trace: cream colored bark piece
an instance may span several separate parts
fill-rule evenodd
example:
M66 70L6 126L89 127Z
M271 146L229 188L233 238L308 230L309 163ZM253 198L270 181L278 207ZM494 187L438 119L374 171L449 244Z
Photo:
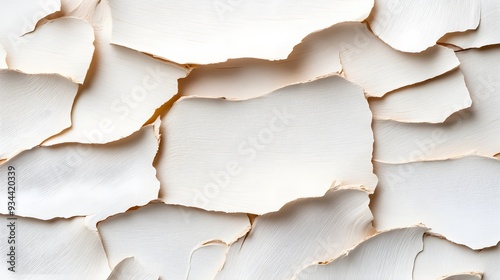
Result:
M184 79L180 81L183 96L224 97L228 99L247 99L264 95L283 86L312 80L341 72L342 68L339 57L340 50L346 46L352 46L359 42L364 42L368 38L373 36L364 24L356 22L337 24L325 30L309 35L298 45L294 49L286 61L271 61L252 59L237 59L217 64L201 66L195 69Z
M444 35L451 32L464 31L478 28L480 21L482 25L481 0L464 0L460 1L448 0L437 1L431 0L410 1L390 0L376 0L373 11L368 20L372 31L385 42L393 48L400 51L416 53L421 52L436 44L437 41Z
M113 38L110 42L182 64L206 64L222 62L232 58L257 58L269 60L285 59L296 45L307 35L342 22L363 21L369 14L373 6L373 0L349 0L304 2L296 0L257 1L225 0L186 2L149 0L140 2L128 0L110 0L113 14Z
M347 79L359 85L365 89L367 96L372 97L381 97L391 91L407 86L428 80L443 74L452 70L459 66L459 62L452 49L441 46L435 46L421 53L405 53L397 51L393 49L372 35L371 37L367 37L367 41L362 44L346 46L340 54L340 59Z
M205 245L196 249L191 255L189 271L188 275L187 280L196 280L215 279L216 275L222 268L225 262L226 256L228 252L229 248L226 244L215 243L211 244Z
M262 214L279 210L285 203L304 197L319 197L332 187L354 185L373 190L377 182L371 161L373 139L371 129L371 112L361 89L337 75L307 83L294 85L277 90L263 97L241 101L192 97L182 98L175 103L164 119L162 128L166 141L160 149L159 161L156 165L160 181L165 187L159 195L166 203L197 207L208 210Z
M0 45L0 69L7 69L8 67L7 63L6 62L6 54L5 50L1 44Z
M382 98L373 98L369 100L370 108L375 119L390 120L411 123L442 123L453 113L471 106L472 102L470 95L465 83L463 75L459 69L424 82L397 90L386 95Z
M0 233L2 240L0 250L4 253L2 268L0 272L0 279L26 279L49 280L87 280L106 279L110 272L108 265L105 251L97 232L89 230L84 224L84 218L80 217L69 219L55 219L48 221L44 221L28 218L0 215L0 217L8 226L3 225ZM8 271L10 256L5 255L11 254L11 246L15 246L15 272ZM15 238L8 239L11 235L14 228ZM14 217L18 220L6 220ZM7 240L16 240L9 244Z
M8 53L8 60L9 68L29 74L58 74L80 84L84 82L87 71L91 62L94 49L93 43L94 37L92 26L85 21L80 19L67 17L68 18L61 18L46 22L44 25L40 26L33 32L25 35L21 37L22 41L16 49Z
M113 269L123 258L133 256L151 273L159 275L161 279L187 279L189 268L190 258L193 251L207 243L217 241L229 245L245 234L250 228L249 218L243 214L230 214L206 211L194 208L161 204L152 204L136 210L114 216L98 224L98 229L101 235L110 265Z
M470 156L461 158L439 161L419 162L403 164L392 164L376 163L375 167L380 180L371 208L375 217L374 224L377 230L384 230L418 223L422 223L430 228L433 233L439 234L454 242L465 245L474 249L479 249L496 245L500 240L500 220L496 218L500 210L500 204L497 203L500 198L500 188L497 175L500 171L500 161L496 159L476 156Z
M159 280L159 275L154 275L145 270L143 266L136 260L132 257L124 259L117 264L110 275L106 280Z
M326 264L315 264L308 267L299 273L296 279L374 279L387 280L391 279L398 280L412 280L412 273L414 261L418 253L422 251L423 243L423 235L427 229L424 227L412 227L408 228L394 229L384 232L378 233L357 245L352 249L344 253L330 263Z
M476 272L476 274L483 274L483 280L491 280L498 279L500 275L500 246L484 249L480 251L474 251L464 246L455 244L445 239L433 236L426 236L424 239L424 250L416 257L413 275L414 280L420 280L437 279L443 276L447 275L466 274L463 272ZM470 279L482 279L480 278L467 278Z
M231 248L226 264L216 279L290 279L304 268L315 263L333 260L343 252L374 233L371 223L372 216L368 207L369 199L367 192L355 189L344 189L328 192L323 198L311 198L299 200L288 204L278 212L257 217L254 222L251 231L238 248Z
M109 216L125 211L131 207L146 204L158 197L159 183L155 176L156 172L152 164L158 148L158 140L153 126L149 125L126 139L106 145L100 145L64 144L51 147L39 147L22 153L0 166L0 171L5 174L10 171L8 166L12 166L16 169L15 176L19 184L16 194L16 198L19 206L15 214L46 220L59 217L87 216L87 223L90 228L95 229L95 224ZM2 206L0 211L4 214L8 213L7 206L7 196L1 196L0 201ZM7 183L0 188L7 194Z
M15 50L22 42L21 36L34 30L39 20L51 14L60 10L61 6L60 0L20 0L12 1L4 0L2 3L2 7L0 10L0 43L8 50Z
M483 275L482 273L474 272L470 272L466 273L462 273L446 276L439 278L439 280L479 280L483 279Z
M481 0L481 18L480 23L477 29L459 33L453 33L445 35L440 41L441 42L455 45L463 49L476 48L489 45L500 44L500 34L498 31L500 28L500 22L497 17L500 13L500 2L496 0Z
M80 90L79 95L72 112L72 120L73 124L71 128L43 143L43 145L51 145L70 142L89 143L108 143L130 135L141 128L160 106L166 102L177 93L177 80L187 74L187 70L181 67L156 60L146 55L121 47L109 44L111 33L111 15L107 1L92 0L84 3L69 15L88 20L94 27L96 39L95 45L96 49L89 73L84 86ZM109 123L109 129L104 128Z
M79 86L66 79L55 75L28 75L9 70L0 70L0 161L11 158L20 152L32 148L51 136L57 134L71 125L71 110Z
M376 161L391 163L400 163L427 160L438 160L459 157L464 155L475 154L487 156L492 156L500 152L500 99L500 77L494 73L500 73L500 46L490 48L464 51L456 53L461 63L461 69L472 100L471 108L457 112L450 117L442 124L407 124L389 121L375 120L373 126L375 141L374 157Z

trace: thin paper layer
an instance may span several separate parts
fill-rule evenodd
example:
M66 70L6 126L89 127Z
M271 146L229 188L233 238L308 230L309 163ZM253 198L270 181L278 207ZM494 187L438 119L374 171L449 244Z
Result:
M374 236L369 238L331 262L327 264L315 264L306 268L298 274L296 279L378 279L383 280L387 279L412 280L412 273L414 261L418 253L422 250L423 242L422 237L427 228L421 227L412 227L410 228L395 229L379 233Z
M328 189L338 186L361 185L370 190L374 190L377 180L372 169L371 157L373 140L371 129L371 114L366 100L361 89L338 76L334 76L307 83L285 87L262 97L243 101L232 101L221 99L197 98L182 98L176 102L163 120L162 132L166 140L160 151L159 161L156 165L162 186L161 198L168 204L178 204L217 211L262 214L278 210L286 203L299 198L323 196Z
M361 86L369 97L380 97L391 91L436 77L450 71L459 66L459 61L452 50L442 46L435 46L421 53L404 53L393 49L372 34L366 36L362 42L352 45L347 45L341 53L340 57L345 76L349 80Z
M56 219L48 221L41 221L29 218L16 217L18 220L6 220L14 216L0 215L1 219L8 225L14 222L15 226L2 226L1 237L4 242L0 242L0 250L6 255L10 253L11 245L15 247L16 264L14 273L6 269L10 264L4 261L9 257L4 255L0 279L20 279L65 280L71 279L78 280L85 280L106 279L110 272L102 243L97 232L89 230L84 224L84 218L80 217L69 219ZM8 237L12 236L10 230L15 228L15 243L8 244Z
M153 126L149 125L130 137L114 143L103 145L64 144L51 147L38 147L22 153L0 167L0 171L6 174L8 166L13 166L17 171L16 180L20 183L16 193L16 198L19 206L15 214L47 220L57 217L87 216L87 223L90 228L94 228L97 222L117 213L123 212L131 207L145 204L158 197L159 183L155 176L156 172L152 165L158 148L158 143ZM7 213L7 196L0 196L1 213ZM7 185L2 185L3 192L7 193Z
M450 276L465 272L474 272L483 274L483 279L497 279L500 275L500 248L497 243L497 246L479 251L474 251L466 247L452 243L442 238L427 235L424 239L424 250L416 257L413 276L415 280L439 279L446 275Z
M395 49L405 52L421 52L434 45L439 38L448 33L452 32L463 31L477 28L481 20L482 26L481 0L464 0L460 1L448 0L437 1L431 0L410 1L390 0L376 0L373 12L368 20L372 31L380 38L389 45Z
M370 107L375 119L386 120L392 120L400 122L417 123L427 122L430 123L439 123L443 122L451 115L456 112L471 106L472 102L461 71L457 69L451 72L421 83L394 91L379 99L375 98L369 99Z
M438 41L455 45L463 49L476 48L500 43L500 33L497 31L500 30L500 22L497 17L500 13L500 2L496 0L481 0L481 16L480 23L477 29L464 32L453 33L446 35Z
M161 204L153 204L141 208L137 210L114 216L103 222L99 223L98 228L104 244L110 265L113 269L123 258L134 256L149 272L159 275L161 279L185 279L188 275L190 259L192 252L207 242L218 241L229 245L247 232L251 227L247 216L243 214L228 214L204 211L199 209Z
M194 5L188 2L147 0L138 2L131 0L110 0L113 14L113 34L112 43L124 46L159 57L182 64L207 64L221 62L231 58L257 58L271 60L285 59L296 45L307 35L341 22L364 21L373 6L373 0L345 0L331 1L325 0L306 2L296 0L284 1L224 1L220 0L210 1L199 1Z
M495 73L500 73L500 47L492 47L483 49L463 51L456 53L461 63L460 68L464 76L473 103L469 109L462 110L452 115L442 124L407 124L390 121L375 120L373 126L376 141L374 157L377 161L392 163L400 163L424 160L433 160L453 158L471 154L492 156L500 152L500 96L500 76Z
M211 244L205 245L196 249L192 254L190 260L189 272L188 275L187 280L196 280L215 279L216 275L222 268L225 262L226 258L229 248L226 244L220 243Z
M83 3L69 15L84 19L90 22L94 28L96 38L95 45L96 49L89 73L84 86L80 89L78 98L72 112L73 127L43 143L48 146L61 143L75 142L82 143L96 143L100 144L115 141L128 136L137 131L152 117L155 111L177 93L177 80L187 74L187 70L181 67L156 60L146 55L118 46L110 45L111 31L111 15L107 1L92 0ZM109 128L104 128L110 122Z
M83 84L91 61L94 50L93 42L94 40L94 32L91 25L83 20L75 18L66 17L49 21L38 27L34 32L21 36L22 42L15 51L9 52L8 59L10 69L14 69L29 74L58 74L69 79L78 84Z
M257 217L254 222L250 233L243 242L233 244L224 267L216 279L243 279L290 279L305 267L320 262L329 261L336 258L343 252L374 233L371 223L372 217L368 207L369 200L368 193L360 190L348 189L344 190L331 191L321 198L302 199L288 204L277 213L272 213Z
M500 211L500 204L497 203L500 198L500 188L497 174L500 172L500 161L494 158L489 158L473 156L463 158L428 162L419 162L404 164L392 164L376 163L375 167L380 180L371 207L375 217L374 224L377 230L384 230L421 223L430 228L433 233L439 234L456 243L463 244L474 249L480 249L496 245L500 240L500 220L496 217Z
M10 158L22 151L38 145L46 139L71 126L71 110L79 86L62 77L55 75L30 75L8 70L0 70L0 160Z
M438 280L479 280L483 279L483 275L482 273L474 272L469 272L467 273L462 273L446 276L443 277Z

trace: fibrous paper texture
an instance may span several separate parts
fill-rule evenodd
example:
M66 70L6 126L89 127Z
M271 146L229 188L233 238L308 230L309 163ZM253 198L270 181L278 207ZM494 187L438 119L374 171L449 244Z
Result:
M471 108L459 111L451 116L442 124L410 124L381 120L374 120L373 129L375 138L374 157L376 161L391 163L400 163L427 160L440 160L474 154L486 156L493 156L500 151L500 125L500 112L498 108L500 101L500 77L494 73L500 72L500 47L492 47L487 49L463 51L456 53L461 63L460 68L465 78L465 82L472 100Z
M482 25L481 0L465 0L461 1L445 0L440 1L428 0L411 1L389 0L376 0L373 12L368 20L372 31L385 42L395 49L405 52L421 52L434 45L439 38L448 33L476 29L480 23L480 18Z
M332 280L500 280L500 176L500 5L498 0L191 0L0 0L0 221L0 280Z
M110 275L106 280L156 280L160 279L158 275L154 275L146 271L142 265L136 260L132 257L123 260L117 265L116 265L114 269Z
M0 160L10 158L22 151L33 148L52 136L71 126L71 111L78 88L77 84L57 75L29 75L10 70L0 70Z
M138 52L110 44L111 32L111 14L107 1L91 0L83 3L68 15L88 20L94 28L95 34L95 53L85 85L80 88L78 97L72 110L72 124L71 128L45 142L44 145L51 145L70 142L87 143L109 143L130 135L138 130L146 123L156 110L177 93L177 80L187 74L187 70L179 66L159 61Z
M338 76L334 76L307 83L286 87L259 98L242 101L202 98L182 98L176 102L163 120L162 131L166 140L159 153L160 159L156 167L163 186L161 197L167 204L178 204L212 210L228 212L242 212L260 214L279 210L285 203L303 197L322 197L329 188L343 186L362 186L370 190L374 190L377 180L372 168L371 157L373 141L371 130L371 114L361 89Z
M450 33L439 40L441 42L455 45L463 49L478 48L483 46L494 45L500 43L500 35L498 31L500 27L500 23L497 19L498 14L500 14L500 2L495 0L480 0L481 12L481 16L480 23L476 30L472 30L461 32Z
M112 43L151 54L177 63L206 64L221 62L231 58L251 57L272 60L285 59L296 45L308 34L342 22L363 21L368 15L373 5L373 0L349 0L304 2L295 0L287 1L221 1L197 1L195 5L189 2L159 1L148 0L139 2L126 0L118 1L110 0L113 18L113 34Z
M343 254L329 264L315 264L306 268L299 273L296 279L400 279L406 279L411 280L414 261L418 253L422 250L423 244L422 237L427 228L421 227L395 229L388 231L379 233L362 242L351 250Z
M106 279L110 272L105 252L98 233L87 228L84 224L84 218L80 217L69 219L55 219L48 221L44 221L28 218L16 217L17 220L5 220L10 216L0 215L3 220L16 223L18 234L16 235L15 252L18 258L22 258L22 262L18 262L15 274L3 267L0 271L0 278L5 279L47 279L62 280L73 279L77 280L98 279ZM9 230L2 229L1 234L2 240L7 241L10 235L10 227L1 226ZM10 253L9 246L13 245L1 241L0 250L6 254Z
M337 24L327 29L308 35L301 43L296 46L286 60L272 61L257 59L234 59L221 63L200 66L191 71L187 78L180 80L181 94L190 96L209 97L224 97L228 99L247 99L261 96L279 88L288 85L310 81L322 77L342 72L339 55L343 49L363 43L372 36L365 24L357 22L349 22Z
M123 212L132 207L145 204L158 197L159 183L155 176L155 170L152 165L158 148L158 139L155 133L153 125L149 125L130 137L108 145L70 144L63 144L50 147L39 147L26 151L9 161L9 166L18 166L19 171L17 177L22 185L16 192L16 199L20 207L15 211L18 215L47 220L57 217L87 216L87 223L90 228L94 228L97 222L117 213ZM2 214L8 213L7 206L7 196L0 196ZM0 165L0 171L6 173L8 169L8 164ZM1 188L7 193L7 184Z
M315 263L329 261L336 258L343 252L374 233L371 224L372 216L368 207L368 193L364 191L348 189L328 192L324 197L299 200L286 205L283 209L276 213L267 214L256 218L251 231L242 244L233 244L226 263L223 269L217 276L217 280L228 279L292 279L304 268Z
M245 234L251 227L247 216L243 214L230 214L211 212L186 207L161 204L153 204L141 208L141 209L112 217L99 224L98 228L104 243L108 258L111 267L115 267L123 258L134 256L136 260L143 264L146 270L165 279L186 279L190 270L190 262L192 252L206 243L216 241L229 245Z
M500 275L500 268L497 263L500 263L500 250L498 246L491 248L484 249L480 251L474 251L464 246L455 244L442 238L431 236L424 237L424 250L417 257L415 261L415 266L413 276L415 280L433 279L437 279L443 276L448 276L460 274L483 274L483 279L497 279ZM468 278L456 278L459 279L479 279L470 277Z
M393 91L382 98L370 98L370 107L375 119L392 120L400 122L417 123L421 123L425 122L432 123L442 123L455 112L471 107L472 101L463 76L459 69L424 82Z
M26 34L20 37L21 43L17 46L15 51L9 52L8 59L9 68L29 74L57 74L67 78L76 83L83 84L86 75L89 68L94 51L94 31L91 25L85 21L81 19L69 17L63 17L45 23L37 28L34 32Z

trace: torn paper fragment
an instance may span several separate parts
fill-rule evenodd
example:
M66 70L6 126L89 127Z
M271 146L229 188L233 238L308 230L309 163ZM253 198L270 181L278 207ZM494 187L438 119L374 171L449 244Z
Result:
M57 134L71 125L71 110L79 86L62 77L54 75L28 75L9 70L0 70L0 161L10 158L22 151L32 148L51 136Z
M63 144L51 147L38 147L20 154L0 167L1 172L6 173L8 166L13 166L18 170L16 179L22 184L16 191L16 197L19 207L15 214L46 220L58 217L88 216L86 221L89 228L95 228L95 224L109 216L125 211L131 207L145 204L158 197L159 183L155 176L156 172L152 164L158 148L158 140L155 135L153 125L148 125L135 134L118 142L104 145ZM7 213L7 196L0 197L1 213ZM7 193L7 185L3 185L1 190Z
M319 32L308 35L300 44L296 46L286 61L270 61L254 59L237 59L211 65L203 65L196 68L184 79L180 80L181 94L190 96L211 97L224 97L228 99L247 99L260 96L284 86L312 80L341 72L342 68L339 57L340 49L347 45L352 45L363 40L368 36L372 36L364 24L356 22L338 24Z
M230 214L206 211L194 208L161 204L151 204L132 211L114 216L98 224L98 229L101 235L110 265L113 269L123 258L134 256L144 267L148 271L156 275L160 275L160 279L187 279L190 260L192 252L206 243L216 241L229 245L245 234L250 228L249 218L244 214Z
M437 280L479 280L483 279L483 274L478 272L470 272L466 273L463 273L452 275L442 277Z
M355 189L331 190L323 198L315 198L301 199L288 204L278 212L257 217L254 222L251 231L244 241L236 248L236 253L230 251L226 263L216 279L290 279L301 270L310 265L320 262L329 261L336 258L344 251L355 245L374 233L371 223L373 217L368 207L369 199L367 192Z
M338 76L333 76L306 83L285 87L262 97L241 101L219 99L184 97L176 102L163 120L162 132L166 140L160 151L159 160L156 165L160 181L165 187L160 194L165 203L197 207L208 210L262 214L278 210L286 203L302 197L322 197L329 188L337 186L360 185L371 191L376 187L377 179L373 172L371 158L373 139L371 129L371 114L361 88Z
M10 69L17 70L29 74L58 74L71 80L76 83L82 84L83 83L93 55L94 49L93 43L94 39L94 32L92 26L84 20L67 17L49 21L37 28L34 32L26 34L22 38L22 43L14 50L8 53L8 62Z
M423 243L423 235L427 229L424 227L415 227L394 229L378 233L357 245L352 249L344 253L330 263L326 264L315 264L308 267L299 273L296 278L297 280L304 279L378 279L383 280L388 279L411 280L414 261L418 253L422 251Z
M496 245L500 240L500 220L496 218L500 210L500 206L497 202L500 198L500 188L497 175L500 171L500 161L496 159L476 156L470 156L461 158L439 161L419 162L403 164L394 164L376 163L375 167L380 180L371 206L375 219L374 225L378 231L421 223L431 228L431 232L442 235L453 242L465 245L474 249L480 249Z
M61 0L61 10L53 15L46 17L46 19L53 19L61 17L74 17L83 19L90 23L94 28L95 31L100 30L111 21L111 17L109 13L109 5L101 5L101 1L97 0Z
M226 244L220 243L214 243L212 244L204 245L196 249L192 254L190 260L189 270L187 280L196 280L215 279L216 275L222 268L224 264L229 248Z
M7 69L8 67L7 63L6 62L6 52L2 45L0 43L0 69Z
M88 20L94 26L96 39L96 49L85 84L80 90L79 95L72 112L72 127L59 135L46 141L44 145L51 145L70 142L89 143L107 143L126 137L140 129L151 117L157 109L177 93L177 79L183 77L188 73L185 68L156 60L146 55L121 47L109 44L111 33L111 15L107 1L92 0L80 5L71 15Z
M456 69L451 72L421 83L394 91L381 98L372 98L369 100L370 108L375 119L388 120L411 123L420 123L424 122L431 123L439 123L443 122L453 113L471 106L472 102L462 74L460 70Z
M472 106L468 109L459 111L452 115L442 124L407 124L389 121L375 120L373 125L375 140L374 158L378 161L390 163L400 163L427 160L433 160L453 158L471 154L490 156L497 154L500 150L500 97L500 76L494 73L500 73L500 47L492 47L484 49L463 51L456 53L461 63L460 69L465 77L465 81L472 99Z
M463 49L476 48L500 43L500 34L498 31L500 28L500 22L497 17L500 13L500 2L496 0L481 0L481 18L480 23L477 29L464 32L460 32L448 34L439 40L439 42L444 43L452 44Z
M323 0L311 2L294 1L227 1L223 0L207 1L200 1L195 4L185 2L148 0L139 2L130 0L111 1L113 24L113 32L112 43L133 49L182 64L208 64L222 62L232 58L257 58L269 60L285 59L296 45L307 35L342 22L363 21L369 14L373 6L373 0L347 0L331 1Z
M393 48L400 51L416 53L421 52L436 44L440 37L448 33L476 29L481 21L482 26L481 0L467 0L459 1L449 0L437 1L431 0L411 1L389 0L377 0L372 13L368 19L371 29L376 35Z
M14 273L6 268L11 266L7 260L8 256L3 257L3 267L0 271L0 279L12 279L73 280L85 280L106 279L110 272L104 248L97 232L89 230L84 224L84 218L80 217L69 219L55 219L48 221L40 221L35 219L18 217L14 220L6 220L14 216L0 215L0 217L8 226L2 226L0 238L5 241L0 243L0 249L5 255L9 254L14 246L15 264ZM7 242L12 235L16 237L9 240L16 240L10 244Z
M380 97L391 91L436 77L450 71L459 66L459 62L452 49L441 46L435 46L421 53L404 53L395 50L378 39L374 35L368 36L367 34L365 43L345 46L344 50L340 54L340 58L346 78L362 87L366 92L367 96L372 97Z
M416 257L413 275L414 280L440 279L444 276L450 276L460 274L466 274L463 272L471 272L477 275L483 274L483 279L487 280L496 279L500 276L500 246L496 245L495 247L484 249L480 251L474 251L464 246L455 244L443 238L432 236L426 236L424 239L424 250ZM456 278L459 279L481 279L480 277L472 278Z
M60 0L17 0L15 1L4 1L0 10L0 43L8 50L15 50L23 41L21 37L23 35L34 30L40 19L55 12L60 10L61 5Z
M159 275L154 275L150 273L133 257L129 257L119 262L114 268L107 280L159 280Z

